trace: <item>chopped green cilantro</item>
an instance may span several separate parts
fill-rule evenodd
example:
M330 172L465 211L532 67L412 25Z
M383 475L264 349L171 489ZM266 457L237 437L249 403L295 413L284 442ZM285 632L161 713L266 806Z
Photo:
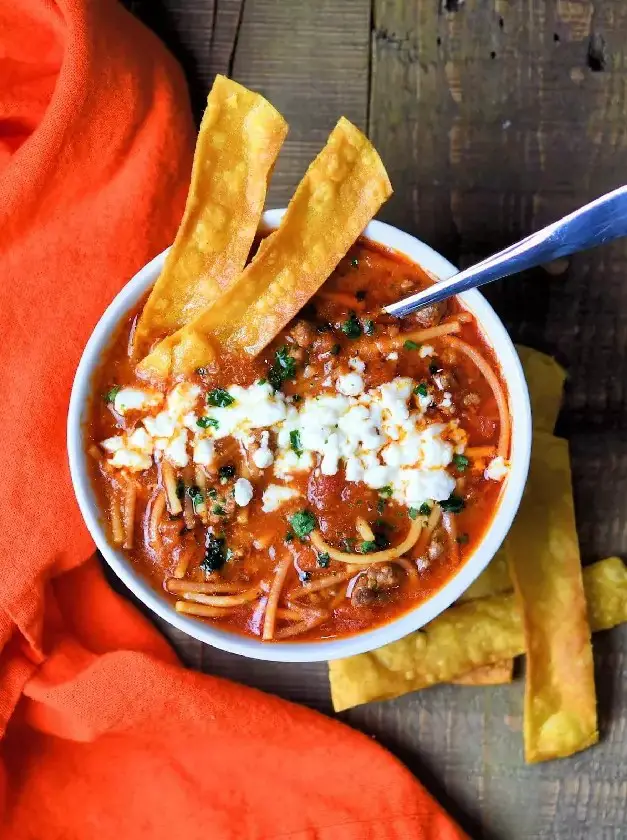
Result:
M342 540L344 551L351 553L354 551L355 542L356 542L355 538L349 537Z
M296 362L289 354L287 346L284 346L275 351L275 361L268 373L268 379L270 383L275 390L279 390L285 380L294 378L296 373Z
M284 540L288 543L293 541L295 537L294 531L288 530L285 535Z
M215 504L212 508L212 513L216 515L221 516L225 515L226 512L224 507L223 506L219 504Z
M235 399L224 389L217 388L212 390L207 393L206 400L209 405L216 407L226 407L235 402Z
M421 383L414 388L414 394L419 396L426 397L428 396L428 389L426 383Z
M413 520L416 520L419 514L419 509L418 509L414 507L410 507L408 511L409 518Z
M300 432L297 430L292 430L289 434L290 442L290 447L299 458L303 453L300 437Z
M263 385L267 383L267 378L262 378L258 380L257 384L259 385Z
M459 454L455 454L453 457L453 462L458 471L463 472L465 471L469 464L469 460L466 456Z
M420 505L419 511L420 515L425 516L429 516L431 512L431 508L429 504L425 502Z
M375 540L369 540L361 543L360 549L361 553L369 553L373 552L377 550L377 544Z
M321 567L326 569L329 565L330 559L330 555L326 552L322 552L317 555L317 564Z
M196 422L199 427L204 428L212 427L217 429L219 426L219 422L217 419L209 417L203 417L198 418Z
M404 341L404 349L409 350L417 350L419 349L421 345L410 339L408 339Z
M118 393L121 389L121 386L117 385L113 385L103 396L106 403L113 403Z
M299 538L303 538L316 528L317 523L316 518L310 511L303 510L294 514L289 520L290 523L294 531Z
M192 485L187 488L187 494L190 498L195 506L203 503L204 500L202 492L198 486Z
M218 537L208 532L205 543L205 554L203 559L200 564L200 568L206 573L209 574L220 569L224 564L228 558L230 553L226 546L226 541L224 537Z
M387 485L379 489L379 495L387 498L391 497L393 493L393 488L389 485Z
M213 499L217 498L218 494L216 489L212 488L210 488L207 492L208 497Z
M342 332L349 338L355 339L360 337L362 333L362 326L356 317L354 312L350 314L348 319L342 323L341 328Z
M386 501L384 498L379 498L378 502L377 503L377 511L379 514L383 513L384 509L385 509Z
M447 500L443 500L439 502L440 506L443 511L454 513L458 513L464 509L465 505L464 500L453 493Z

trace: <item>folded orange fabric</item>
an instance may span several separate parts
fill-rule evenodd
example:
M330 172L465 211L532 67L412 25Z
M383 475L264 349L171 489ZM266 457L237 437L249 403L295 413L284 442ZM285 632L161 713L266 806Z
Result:
M87 337L106 305L130 275L171 241L182 212L195 137L181 71L155 38L112 0L13 0L0 4L0 200L1 467L3 494L0 552L0 836L8 838L213 838L291 838L297 840L364 838L461 838L463 834L394 758L362 735L316 713L225 681L184 670L162 638L132 607L108 589L93 555L93 547L74 502L66 461L65 418L72 377Z

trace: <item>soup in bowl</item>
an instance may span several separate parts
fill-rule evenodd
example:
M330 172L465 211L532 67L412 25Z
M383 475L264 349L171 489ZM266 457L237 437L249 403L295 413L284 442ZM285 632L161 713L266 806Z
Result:
M263 660L309 661L343 657L373 649L423 626L458 598L490 561L507 533L520 502L529 464L531 425L528 392L516 351L496 314L477 290L399 320L385 314L382 307L454 273L453 266L417 239L379 222L371 222L315 295L260 354L223 354L216 365L152 382L139 374L130 350L139 314L164 264L165 253L153 260L120 292L95 329L78 368L70 405L68 435L71 475L82 512L101 554L141 601L180 630L217 647ZM264 213L262 235L277 227L284 211Z

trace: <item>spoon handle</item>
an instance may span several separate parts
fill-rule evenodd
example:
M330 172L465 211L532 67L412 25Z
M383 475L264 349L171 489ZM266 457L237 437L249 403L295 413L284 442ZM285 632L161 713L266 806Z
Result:
M558 258L602 244L627 235L627 186L623 186L602 196L552 224L480 262L407 298L385 307L383 311L396 316L404 316L424 306L441 301L461 292L554 260Z

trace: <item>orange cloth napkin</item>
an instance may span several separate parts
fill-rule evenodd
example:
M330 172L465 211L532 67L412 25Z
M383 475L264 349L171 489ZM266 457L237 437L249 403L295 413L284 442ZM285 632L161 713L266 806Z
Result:
M93 546L75 504L66 462L65 419L72 378L83 346L102 311L127 278L171 241L181 214L190 170L194 134L184 82L179 69L156 39L112 0L13 0L0 4L0 348L2 526L0 538L0 835L11 840L69 838L282 838L294 840L389 838L460 838L462 833L395 759L364 736L308 710L219 679L184 670L162 638L133 608L108 588L93 557Z

